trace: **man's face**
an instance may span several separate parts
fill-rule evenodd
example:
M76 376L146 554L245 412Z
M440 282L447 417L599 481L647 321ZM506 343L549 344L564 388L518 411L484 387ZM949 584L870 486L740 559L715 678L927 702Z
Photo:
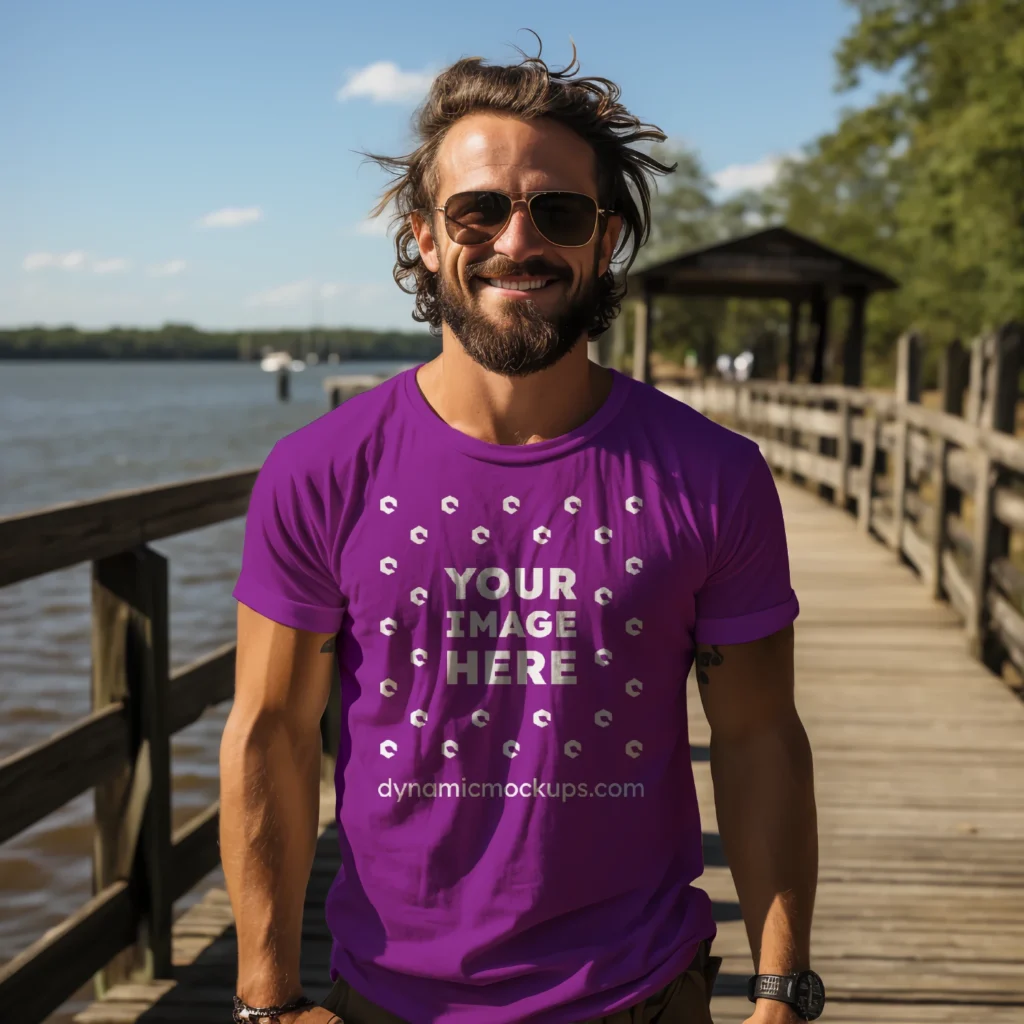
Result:
M458 245L447 236L442 211L426 221L414 214L413 225L426 267L437 273L441 316L470 356L484 368L505 376L523 376L551 366L576 346L590 325L598 302L598 279L607 269L621 223L616 217L600 223L592 241L579 248L560 247L546 240L534 225L525 204L518 204L502 232L486 244ZM451 129L438 154L438 187L434 205L442 208L449 197L458 192L495 189L519 198L520 193L548 190L578 192L598 199L593 150L573 131L547 119L526 122L481 112L462 119Z

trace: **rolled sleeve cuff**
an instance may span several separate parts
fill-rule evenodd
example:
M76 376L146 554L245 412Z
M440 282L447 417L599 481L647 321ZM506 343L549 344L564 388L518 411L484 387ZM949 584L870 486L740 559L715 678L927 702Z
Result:
M785 602L767 609L737 617L699 619L694 626L694 638L696 643L724 645L747 643L764 638L786 627L795 621L799 613L799 603L793 591Z
M317 633L337 633L341 626L344 610L297 602L272 592L241 576L231 594L236 600L269 619L289 627Z

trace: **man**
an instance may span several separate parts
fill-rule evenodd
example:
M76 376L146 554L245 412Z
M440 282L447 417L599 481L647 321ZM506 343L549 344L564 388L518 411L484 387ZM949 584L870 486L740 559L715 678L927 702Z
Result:
M350 401L277 443L253 487L240 577L236 698L223 738L221 849L240 942L236 1020L270 1014L290 1023L652 1021L705 1024L716 967L711 901L693 882L702 872L701 831L689 755L684 685L696 654L700 692L712 729L711 759L720 831L735 879L755 964L767 979L749 1020L758 1024L803 1019L785 997L807 967L816 871L816 834L810 751L793 702L793 595L780 505L771 474L756 446L650 387L588 362L586 339L606 328L620 306L611 259L647 238L650 174L670 170L629 144L665 136L626 112L612 83L549 70L539 57L508 68L461 60L438 77L419 115L416 152L384 162L397 176L380 204L398 209L396 279L416 293L416 316L442 331L442 355ZM336 782L341 868L327 900L334 988L323 1007L304 1005L298 975L302 907L316 836L319 720L332 686L340 685L342 721Z

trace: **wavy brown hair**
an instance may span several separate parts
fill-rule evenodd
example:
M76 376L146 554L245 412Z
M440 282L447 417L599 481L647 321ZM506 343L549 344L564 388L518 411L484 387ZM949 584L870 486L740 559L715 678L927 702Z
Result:
M599 205L623 217L623 228L612 259L629 250L623 265L626 271L650 233L650 182L655 174L674 170L633 145L665 141L666 135L655 126L643 123L619 102L620 87L605 77L574 77L579 68L575 45L570 63L561 70L552 70L541 58L542 44L538 35L538 55L532 58L519 49L524 60L514 65L488 65L479 57L463 58L440 73L434 80L426 98L412 118L416 149L401 157L364 154L392 175L392 180L371 213L376 217L393 207L392 225L396 227L394 279L405 292L416 295L413 318L438 331L441 325L437 276L422 263L409 216L415 211L435 213L438 151L450 128L462 117L479 112L493 112L525 120L548 117L573 130L593 148L596 159ZM610 266L598 283L599 304L589 331L592 337L604 332L618 313L625 290L625 273L618 284Z

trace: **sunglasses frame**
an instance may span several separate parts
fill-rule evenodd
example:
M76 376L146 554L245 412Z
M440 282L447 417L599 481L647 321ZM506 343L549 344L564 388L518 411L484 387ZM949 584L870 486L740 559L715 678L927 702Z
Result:
M500 236L507 227L517 207L521 204L525 204L531 223L535 229L546 242L559 248L581 248L590 244L598 233L603 216L613 214L613 210L599 207L598 202L594 197L583 193L561 189L541 190L526 192L508 192L498 189L468 189L450 195L443 206L432 208L436 211L445 213L445 230L450 240L456 244L466 245L468 243L459 243L451 234L447 209L452 200L463 195L478 193L487 193L500 195L508 199L511 205L505 220L490 238L476 244L482 245L490 243ZM576 245L563 245L553 241L539 228L533 214L532 203L537 197L551 194L581 196L593 202L596 210L596 214L593 231L587 240Z

